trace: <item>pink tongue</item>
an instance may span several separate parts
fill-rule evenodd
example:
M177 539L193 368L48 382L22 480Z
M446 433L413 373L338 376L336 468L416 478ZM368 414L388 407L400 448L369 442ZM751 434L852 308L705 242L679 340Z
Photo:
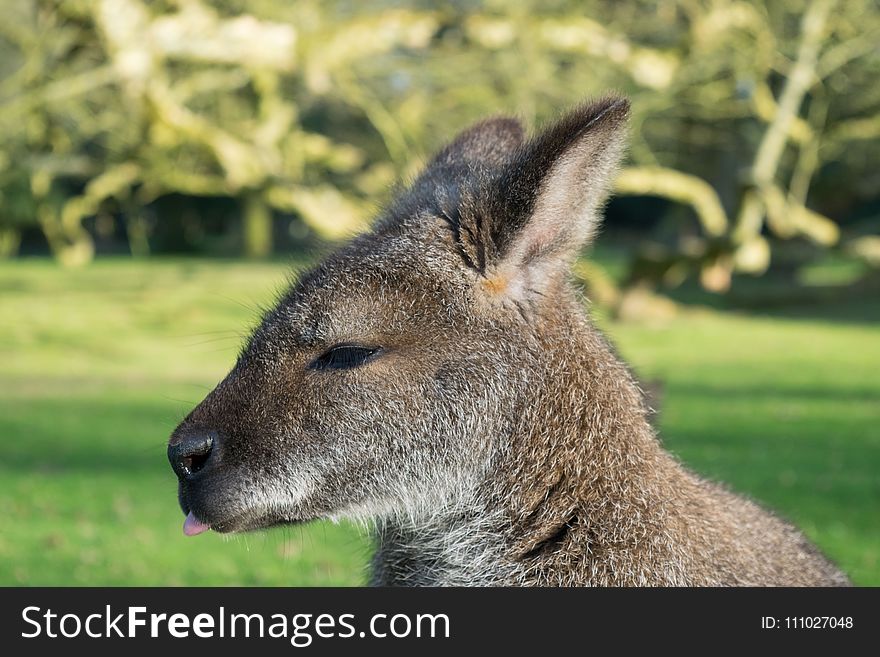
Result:
M183 531L186 536L194 536L209 530L210 526L200 521L190 511L185 520L183 527Z

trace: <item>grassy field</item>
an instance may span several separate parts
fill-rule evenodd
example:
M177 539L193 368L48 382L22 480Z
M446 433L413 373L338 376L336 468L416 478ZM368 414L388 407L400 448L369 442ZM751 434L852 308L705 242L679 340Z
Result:
M211 534L185 539L172 476L165 458L165 440L178 421L221 377L234 359L242 333L255 319L257 305L268 303L285 278L283 265L190 261L101 260L83 270L65 271L46 259L0 263L0 438L0 585L354 585L363 583L370 542L355 527L325 523L231 538ZM727 482L792 518L861 585L880 585L880 299L777 311L764 307L761 314L690 310L661 325L606 324L622 353L643 378L664 382L660 424L665 444L698 471Z

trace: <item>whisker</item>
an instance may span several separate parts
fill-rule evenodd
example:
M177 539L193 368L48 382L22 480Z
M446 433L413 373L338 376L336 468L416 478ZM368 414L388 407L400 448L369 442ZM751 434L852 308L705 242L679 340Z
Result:
M239 341L243 337L239 335L229 336L222 336L185 344L184 346L189 347L193 347L212 343L233 340Z

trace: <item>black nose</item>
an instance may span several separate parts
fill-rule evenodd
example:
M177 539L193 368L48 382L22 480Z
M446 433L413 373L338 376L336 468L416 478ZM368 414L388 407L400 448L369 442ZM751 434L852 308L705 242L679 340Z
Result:
M216 434L212 432L202 432L175 436L169 441L168 451L168 457L174 471L180 479L191 479L204 468L210 457L216 441Z

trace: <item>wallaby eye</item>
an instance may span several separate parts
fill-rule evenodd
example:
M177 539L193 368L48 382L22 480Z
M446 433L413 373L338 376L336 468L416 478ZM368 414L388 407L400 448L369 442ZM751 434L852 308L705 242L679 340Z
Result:
M309 369L321 370L334 369L349 369L357 367L365 363L381 350L377 347L367 347L355 345L336 345L328 350L316 359L309 365Z

